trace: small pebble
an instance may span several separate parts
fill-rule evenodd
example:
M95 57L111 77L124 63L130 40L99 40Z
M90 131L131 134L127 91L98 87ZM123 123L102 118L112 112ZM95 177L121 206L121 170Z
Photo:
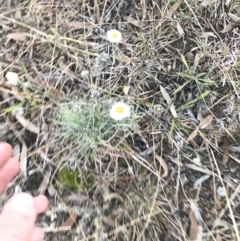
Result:
M217 193L219 197L225 197L226 196L226 192L224 188L220 186L220 187L217 188Z
M81 72L81 77L85 78L86 77L89 75L89 71L85 70Z
M48 190L48 194L52 197L56 195L56 194L55 190L51 187L47 187L49 188L46 190Z

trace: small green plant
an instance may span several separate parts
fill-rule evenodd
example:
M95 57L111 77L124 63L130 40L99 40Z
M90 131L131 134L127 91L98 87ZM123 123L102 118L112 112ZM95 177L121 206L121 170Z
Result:
M59 116L57 122L60 126L61 134L60 134L68 143L70 142L80 147L78 150L82 156L88 156L95 153L101 145L109 145L116 135L120 130L124 135L130 133L136 123L136 116L132 115L127 118L119 120L113 119L109 113L111 108L104 108L98 103L90 103L83 102L79 103L75 103L71 106L65 106L61 108Z

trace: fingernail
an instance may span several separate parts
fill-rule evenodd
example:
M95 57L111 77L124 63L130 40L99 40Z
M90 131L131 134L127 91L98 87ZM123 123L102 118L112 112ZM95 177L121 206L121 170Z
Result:
M15 211L22 214L26 216L32 215L35 210L35 206L33 197L30 195L25 193L21 193L14 196L8 201L4 207L3 211Z

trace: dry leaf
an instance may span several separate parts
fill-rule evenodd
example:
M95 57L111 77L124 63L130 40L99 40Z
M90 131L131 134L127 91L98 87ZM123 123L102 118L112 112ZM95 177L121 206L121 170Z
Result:
M164 98L167 102L167 103L170 108L170 110L174 118L177 118L177 114L175 108L169 95L165 89L160 85L160 87L162 94Z
M190 226L189 239L192 241L201 241L202 239L203 230L201 224L201 217L200 212L198 208L195 203L191 200L190 199L191 209L189 213L190 222L191 222Z
M164 172L162 176L161 177L163 178L167 176L169 171L168 167L166 163L163 159L163 158L158 155L155 155L155 157L159 162L160 163L164 170Z
M27 178L27 147L25 143L23 143L20 157L20 168L21 172L25 178L26 176Z
M236 153L240 152L240 147L236 146L234 146L230 145L229 148L229 150L233 152L238 152Z
M227 24L223 30L219 31L221 33L225 33L231 30L235 27L235 25L231 23Z
M194 69L193 67L194 71L194 73L199 65L199 62L200 60L204 55L197 53L196 54L194 60ZM192 95L189 93L189 96L191 99L187 101L193 100L192 99ZM195 120L195 117L194 118Z
M235 190L237 187L237 183L233 182L229 177L230 176L224 175L224 178L223 179L226 183L228 187L230 187Z
M237 16L237 15L230 13L228 13L229 18L230 18L235 22L240 22L240 17Z
M204 175L197 179L194 183L193 188L198 188L198 186L211 177L209 176L211 175L206 174L208 175Z
M46 171L45 171L43 179L37 191L38 191L38 194L44 194L45 190L46 191L48 184L49 183L52 171L52 168L50 168Z
M186 67L188 70L189 68L189 67L186 59L184 55L182 54L180 54L182 61Z
M191 141L192 140L197 136L199 129L199 128L202 129L206 128L209 124L210 125L213 119L213 115L210 115L208 116L201 121L196 129L191 133L187 139L187 141Z
M216 206L217 211L218 210L221 210L222 208L222 204L218 196L216 195L215 194L214 199Z
M129 16L125 16L124 19L125 20L129 23L133 24L135 26L140 28L144 27L144 23L143 22L133 18L134 17Z
M198 128L196 128L189 136L187 139L187 141L191 141L192 140L197 136L198 132Z
M59 66L63 72L64 73L65 73L69 76L72 81L73 81L73 80L75 77L73 72L72 71L71 72L70 65L65 64L64 61L61 61L59 64Z
M7 39L8 39L7 42L10 40L20 41L24 41L27 35L25 34L27 33L21 32L17 32L15 33L10 33L6 35Z
M146 2L148 1L144 0L141 0L142 12L142 19L145 20L147 15L147 7L146 4L147 6Z
M22 18L22 13L21 9L16 9L14 16L15 17L13 18L18 20Z
M110 193L112 194L107 194L105 198L107 199L105 200L110 200L114 198L122 202L124 202L123 198L117 193Z
M229 158L229 140L228 136L224 136L223 139L223 143L224 141L223 145L222 150L223 148L223 163L225 166L228 162Z
M222 239L219 233L217 233L216 236L216 241L222 241Z
M196 240L196 238L198 231L198 224L194 213L191 209L189 213L190 222L191 222L189 235L189 239L192 240Z
M74 21L70 21L72 22L68 22L64 23L66 24L68 28L72 28L72 30L83 29L90 28L88 27L93 27L93 25L87 22L82 22Z
M214 229L218 227L222 227L227 230L228 229L232 227L231 223L228 222L219 218L218 218L216 219L215 220L213 224L212 223L212 228L214 228Z
M12 155L14 158L19 159L20 153L20 145L18 144L17 143L14 147Z
M194 164L184 164L185 167L192 169L196 171L204 173L209 175L213 175L214 173L208 169L204 168L200 166L198 166Z
M77 215L76 213L70 213L69 217L67 219L61 226L57 228L58 232L57 230L58 233L63 231L67 231L71 230L72 227L76 221Z
M101 216L101 220L107 225L110 227L115 228L115 223L113 219L109 216Z
M168 16L168 18L172 16L172 15L179 7L183 1L184 0L179 0L171 7L170 8L167 13L166 16L167 18Z
M202 129L206 128L209 124L210 125L213 119L213 115L210 115L208 116L201 121L198 126L198 128Z
M214 200L216 205L216 209L219 210L223 209L222 208L222 205L220 200L219 199L217 195L215 195L216 193L215 184L213 183L213 179L211 179L210 182L210 190L211 190L215 193L214 196Z
M40 128L39 128L35 125L30 122L30 121L26 119L22 116L18 115L15 115L16 118L21 125L28 130L34 133L39 134L40 130Z
M177 20L177 26L176 26L180 37L184 35L184 31L182 27Z

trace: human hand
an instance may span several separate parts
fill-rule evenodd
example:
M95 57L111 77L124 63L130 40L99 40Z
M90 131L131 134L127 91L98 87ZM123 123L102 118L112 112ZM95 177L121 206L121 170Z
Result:
M25 193L21 193L13 196L4 206L2 211L0 215L0 241L39 241L43 240L44 236L43 230L35 226L36 215L46 210L48 204L48 200L45 196L41 195L34 198L29 194ZM5 143L0 143L0 191L1 193L6 186L20 170L20 166L19 162L15 159L11 157L12 153L12 148L9 144Z

